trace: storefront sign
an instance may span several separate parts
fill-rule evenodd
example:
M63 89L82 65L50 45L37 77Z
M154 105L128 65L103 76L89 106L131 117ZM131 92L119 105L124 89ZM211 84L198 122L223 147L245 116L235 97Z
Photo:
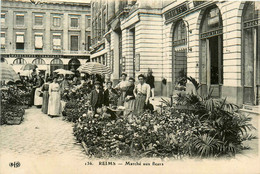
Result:
M251 21L245 22L244 21L243 27L246 28L254 27L260 25L260 19L256 19Z
M207 38L219 35L223 33L223 30L221 29L217 30L216 30L204 33L201 34L201 39Z
M43 55L27 54L2 54L3 57L8 57L6 58L10 57L15 58L19 57L20 59L20 57L27 58L71 58L69 59L75 58L86 59L90 59L90 56L78 56L74 55L70 56L62 55Z
M193 1L193 3L194 7L195 7L206 2L207 1L195 1L197 0Z
M172 9L165 13L165 19L168 20L176 16L177 15L178 15L188 10L188 4L185 2L176 7Z

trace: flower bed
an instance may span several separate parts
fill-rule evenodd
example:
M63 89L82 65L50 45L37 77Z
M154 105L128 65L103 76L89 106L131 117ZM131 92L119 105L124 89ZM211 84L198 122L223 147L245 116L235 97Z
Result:
M63 95L63 98L66 98L70 100L66 100L65 99L66 103L63 113L62 113L65 119L66 120L72 122L76 122L81 115L88 112L89 108L89 96L85 89L84 88L80 88L80 89L73 91L69 91L65 94L68 96L64 97ZM87 92L89 92L88 90Z
M23 118L25 111L22 107L23 106L7 105L2 105L1 108L1 118L0 123L1 125L5 124L12 125L16 125L20 124L23 120Z
M227 103L225 99L213 99L210 95L203 97L193 93L189 94L181 94L175 99L176 103L173 105L165 100L166 107L162 108L162 113L155 112L152 114L147 112L141 115L137 116L132 115L127 117L118 118L115 120L111 119L110 115L103 113L93 116L86 112L81 114L74 126L74 134L79 142L83 142L87 149L89 155L100 158L113 157L152 157L156 156L163 157L180 157L184 156L199 157L217 157L225 155L234 155L240 152L244 148L243 143L247 138L252 136L247 135L247 131L255 128L250 123L251 118L247 117L236 111L236 106L232 104Z
M19 89L11 88L7 88L9 89L1 90L1 113L0 124L3 125L3 124L14 125L20 124L23 120L23 117L25 112L24 108L27 108L24 106L27 106L25 101L28 101L29 96L28 93Z

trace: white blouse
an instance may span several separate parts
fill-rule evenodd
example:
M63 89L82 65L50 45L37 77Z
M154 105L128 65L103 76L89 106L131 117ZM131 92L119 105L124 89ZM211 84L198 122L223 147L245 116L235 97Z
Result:
M150 92L151 90L150 85L149 85L146 83L142 84L142 86L139 82L138 86L137 84L134 91L136 95L137 94L140 93L146 95L146 100L148 100L150 96Z

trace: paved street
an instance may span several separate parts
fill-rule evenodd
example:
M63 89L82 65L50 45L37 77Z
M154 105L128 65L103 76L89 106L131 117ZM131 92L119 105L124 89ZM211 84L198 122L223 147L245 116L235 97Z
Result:
M76 144L76 141L73 134L73 130L72 123L67 122L62 120L62 117L51 118L48 116L42 113L40 109L33 107L34 108L27 109L24 117L24 121L19 125L14 125L10 126L8 125L4 125L0 126L0 140L1 138L0 147L0 154L8 153L21 156L30 154L31 155L43 156L48 155L60 155L65 154L71 156L71 157L82 158L86 157L80 144Z
M46 115L41 113L39 109L34 107L27 110L22 124L9 126L10 125L4 125L0 126L0 173L33 173L37 174L42 173L62 173L85 173L88 171L92 173L103 173L106 171L105 166L100 166L98 165L100 161L106 161L108 160L89 159L85 154L80 144L77 144L73 134L73 124L62 120L62 117L51 118ZM258 159L257 155L258 153L258 139L244 143L253 149L243 151L242 155L237 153L236 157L228 160L219 158L219 160L210 159L198 160L195 166L207 164L213 166L227 164L241 162L241 164L247 162L247 166L251 165L251 171L255 168L253 165ZM171 159L165 164L169 167L176 167L176 163L180 166L189 163L193 164L196 160L187 158L182 161ZM21 163L21 167L18 168L10 167L10 162L14 162L17 161ZM254 116L252 122L253 125L258 128L259 116ZM159 97L150 103L159 104ZM134 172L135 168L133 167L128 167L127 170ZM95 165L86 165L90 160ZM152 159L142 159L142 161L147 161ZM257 135L256 130L252 134ZM118 159L112 159L112 161L118 161ZM162 161L159 159L154 159L156 161Z

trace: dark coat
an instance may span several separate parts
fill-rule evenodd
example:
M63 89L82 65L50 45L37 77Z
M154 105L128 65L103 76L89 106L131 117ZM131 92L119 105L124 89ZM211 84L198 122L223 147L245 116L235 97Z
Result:
M154 81L154 76L153 75L149 75L148 77L147 75L146 82L148 84L149 84L151 88L155 88Z
M133 93L135 86L133 85L131 86L129 86L126 91L125 97L130 96L131 96L130 100L131 100L135 99L134 92Z
M104 92L104 104L107 106L109 106L110 101L109 100L109 91L107 88ZM111 91L112 89L112 93L117 94L117 91L116 90L112 88Z
M100 88L100 92L98 93L95 89L91 91L90 101L90 105L93 107L101 107L102 105L103 103L104 105L104 95L102 90Z

